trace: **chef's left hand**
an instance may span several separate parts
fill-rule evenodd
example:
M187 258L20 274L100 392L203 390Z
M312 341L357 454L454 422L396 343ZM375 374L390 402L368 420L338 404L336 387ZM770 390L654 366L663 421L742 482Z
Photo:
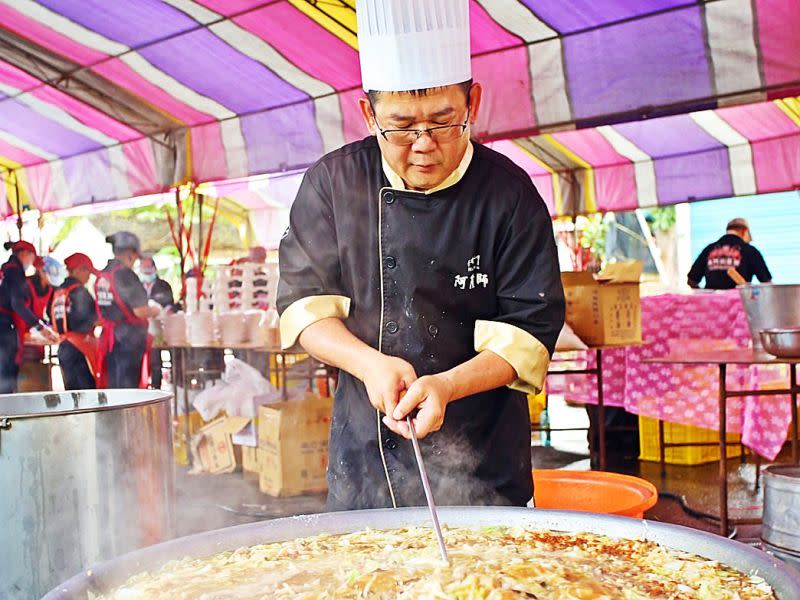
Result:
M387 425L390 429L408 439L411 437L409 429L405 420L406 416L416 408L418 412L413 420L418 438L422 438L440 429L443 423L447 405L453 398L454 388L452 382L442 375L431 375L419 378L411 385L396 407L393 414L394 423L390 421Z

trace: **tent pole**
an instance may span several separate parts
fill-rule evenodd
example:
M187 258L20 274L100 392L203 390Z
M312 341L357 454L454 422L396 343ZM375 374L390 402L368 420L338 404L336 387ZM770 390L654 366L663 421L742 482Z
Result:
M17 225L19 241L22 241L23 237L22 231L23 229L23 225L21 205L19 184L18 177L16 170L11 169L11 172L14 176L15 198L15 207L17 218L16 227Z
M661 284L667 283L666 272L665 266L662 260L660 250L658 247L647 222L646 218L642 209L636 209L635 212L638 222L646 241L648 248L657 270Z
M202 250L204 246L203 241L203 222L202 220L203 216L204 194L196 194L197 201L198 207L198 241L197 250L198 254L202 253ZM202 261L200 269L202 270Z
M181 299L186 302L187 290L187 286L185 264L185 259L183 247L183 226L182 203L180 196L180 187L177 187L175 191L175 199L176 205L178 230L177 237L177 249L179 253L179 260L181 279Z

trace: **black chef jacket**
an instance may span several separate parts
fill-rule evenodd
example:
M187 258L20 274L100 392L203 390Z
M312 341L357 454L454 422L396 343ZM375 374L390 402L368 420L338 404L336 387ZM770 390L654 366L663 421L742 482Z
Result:
M530 425L525 393L540 390L564 316L564 300L550 215L529 176L505 157L481 145L470 146L458 170L437 190L425 193L401 190L402 181L384 164L374 136L328 154L307 172L291 210L290 225L280 246L280 280L278 296L283 344L291 347L304 328L321 319L338 316L355 336L386 354L407 359L420 376L446 371L489 349L510 362L520 377L512 386L467 397L449 405L442 429L420 441L436 499L440 504L525 504L532 496ZM333 510L425 504L411 443L387 429L369 402L364 383L342 372L336 394L330 440L328 509Z
M727 273L729 268L734 267L748 283L756 276L760 282L770 282L772 277L763 257L757 249L735 234L726 234L703 250L694 263L688 275L688 279L698 284L705 278L706 282L705 289L731 289L737 286Z

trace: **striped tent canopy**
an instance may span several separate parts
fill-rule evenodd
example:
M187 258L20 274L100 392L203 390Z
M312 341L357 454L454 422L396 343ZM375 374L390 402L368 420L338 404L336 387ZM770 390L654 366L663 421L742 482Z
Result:
M0 0L0 215L27 208L47 210L160 192L182 183L216 182L302 169L333 148L366 134L355 101L361 95L354 0ZM472 134L510 156L532 175L555 214L624 208L792 188L800 185L800 113L796 96L800 90L800 2L793 0L470 0L474 73L486 90L482 117Z

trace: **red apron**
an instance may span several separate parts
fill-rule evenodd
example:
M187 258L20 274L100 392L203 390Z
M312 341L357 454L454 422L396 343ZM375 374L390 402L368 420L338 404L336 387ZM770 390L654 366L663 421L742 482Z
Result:
M108 376L106 366L107 355L114 349L116 326L122 323L141 326L147 328L148 324L147 320L135 316L119 295L114 282L116 273L125 267L121 265L116 265L109 271L104 271L97 274L95 284L95 288L99 318L102 325L102 331L97 350L97 355L95 377L98 389L105 389L108 384ZM140 387L146 388L149 382L150 360L150 352L152 348L152 337L148 334L146 340L146 346L142 361ZM103 298L117 306L123 316L123 321L115 321L104 317L100 309L101 298Z
M10 317L17 333L18 341L18 346L15 358L15 363L20 367L23 363L24 343L25 335L30 328L24 319L20 315L13 311L0 307L0 314L4 314ZM13 263L7 263L2 270L4 275L7 268L22 268ZM33 296L29 296L24 303L33 310Z
M54 289L49 285L47 291L43 296L38 295L35 286L30 278L26 278L26 282L30 292L30 296L32 300L31 309L34 314L38 319L42 320L44 317L54 293Z
M67 341L79 350L84 356L91 372L97 381L98 342L92 332L86 333L73 332L69 330L68 321L69 298L72 291L78 288L82 285L78 283L63 289L55 290L51 306L50 317L51 324L59 330L61 341Z

